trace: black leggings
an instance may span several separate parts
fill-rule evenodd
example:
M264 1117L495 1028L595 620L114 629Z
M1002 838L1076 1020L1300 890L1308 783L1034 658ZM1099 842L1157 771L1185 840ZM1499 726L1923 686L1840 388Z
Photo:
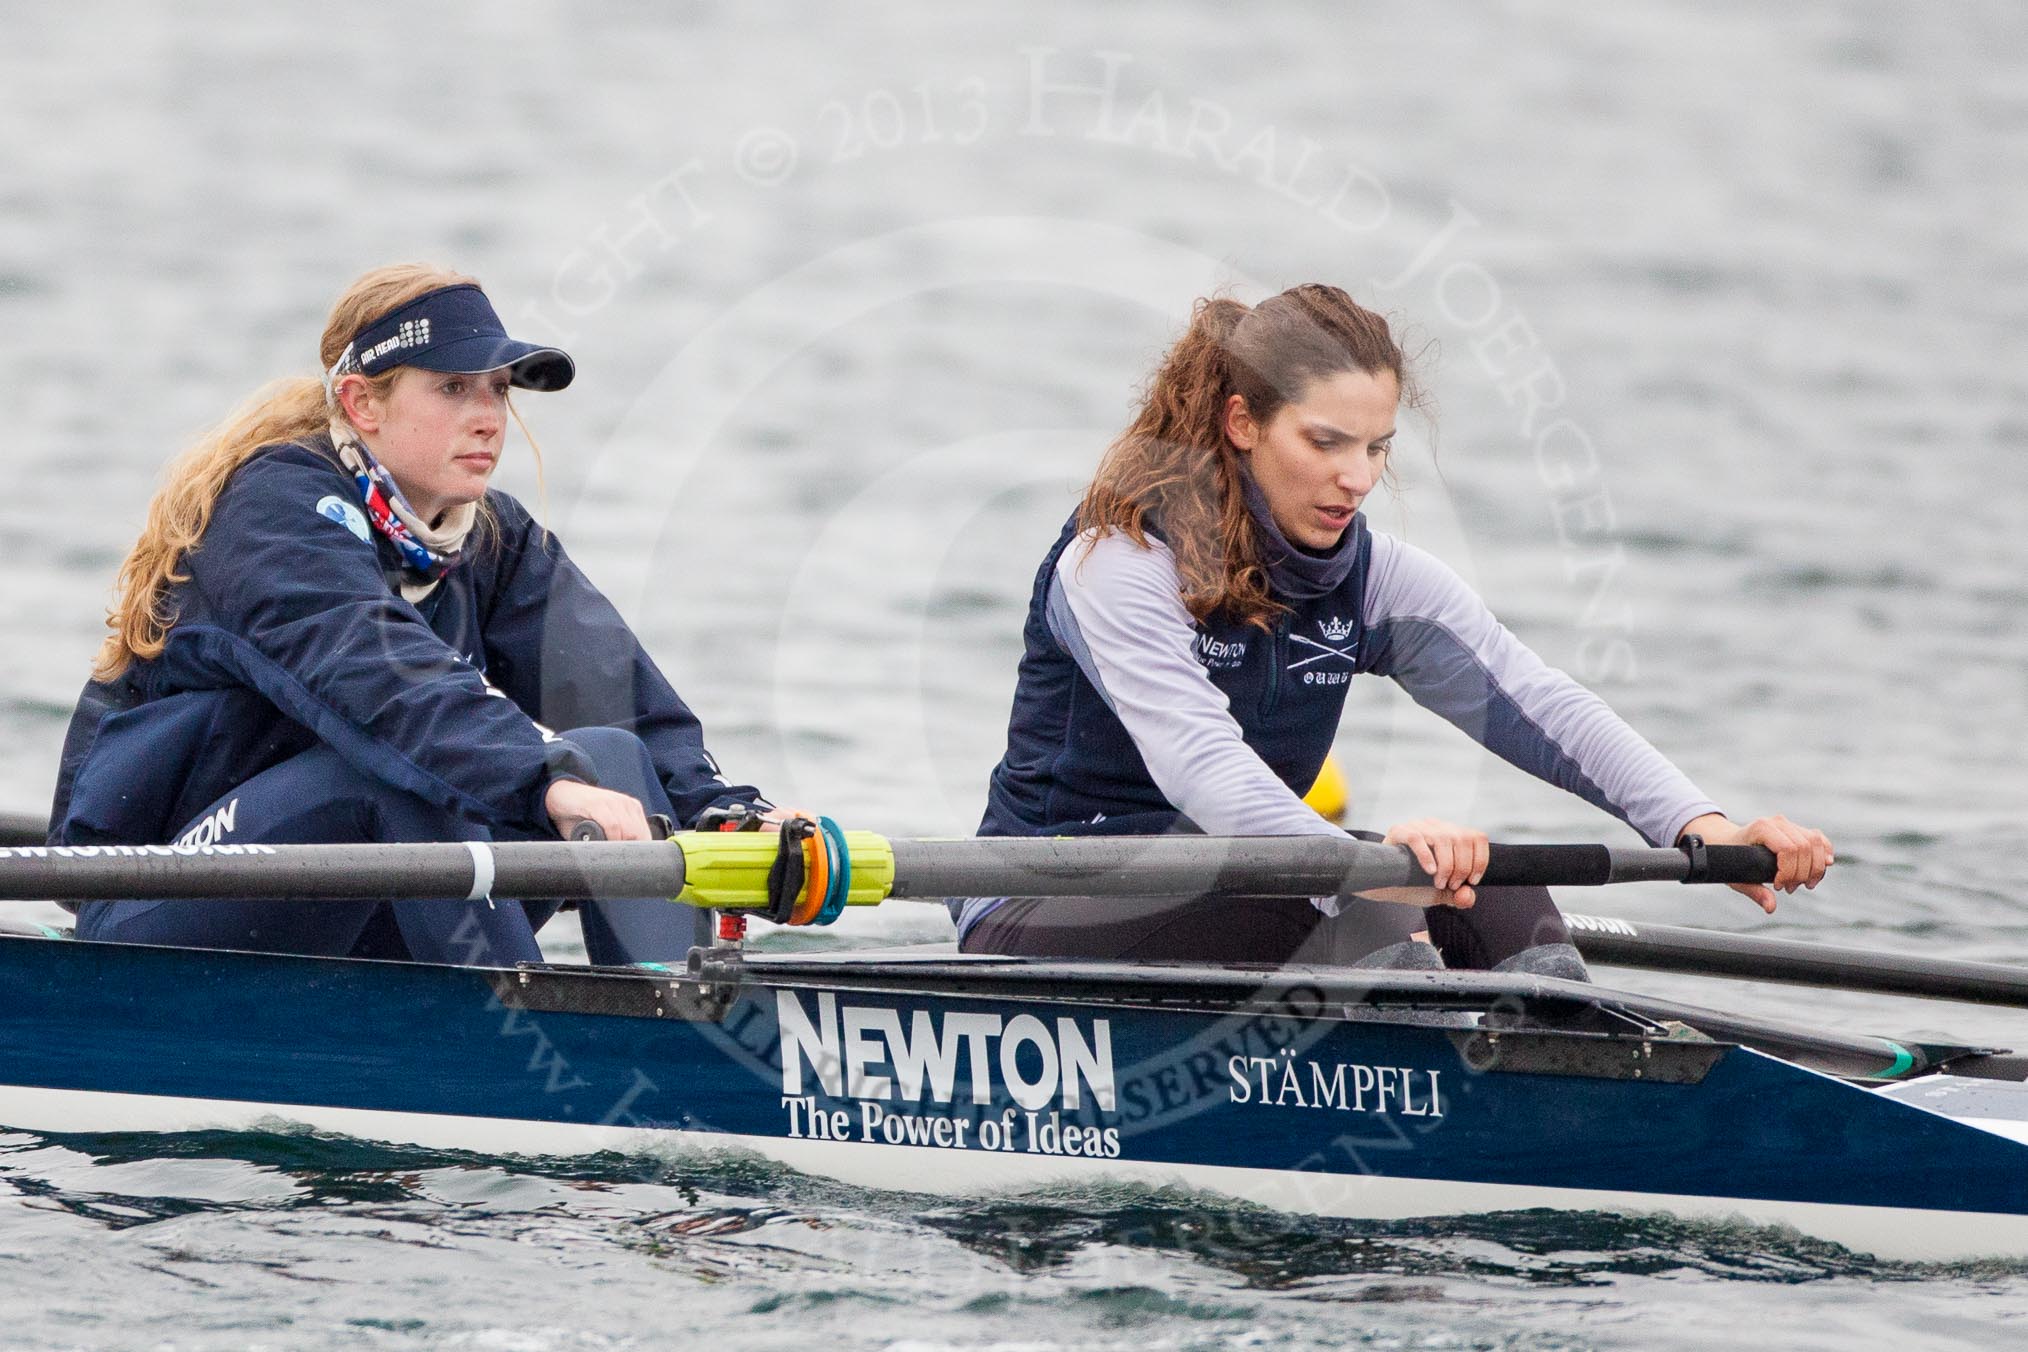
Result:
M1479 888L1474 906L1466 911L1352 899L1337 917L1325 917L1308 899L1208 898L1111 899L1015 897L1003 901L973 926L961 944L964 952L1019 956L1129 960L1346 965L1424 929L1451 968L1486 969L1536 944L1569 943L1569 934L1546 888L1538 887Z
M1348 898L1338 916L1327 917L1304 898L1007 898L980 919L962 940L962 951L1011 956L1127 960L1346 965L1425 929L1448 967L1483 970L1538 944L1569 943L1569 933L1547 889L1533 886L1480 887L1469 911Z

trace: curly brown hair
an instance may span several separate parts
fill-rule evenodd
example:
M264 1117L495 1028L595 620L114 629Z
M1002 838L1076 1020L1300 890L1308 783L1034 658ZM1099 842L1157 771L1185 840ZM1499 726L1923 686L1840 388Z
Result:
M1197 300L1189 328L1155 370L1133 421L1109 447L1079 507L1078 527L1098 537L1117 530L1145 547L1150 521L1176 558L1185 607L1200 623L1220 614L1268 629L1285 609L1270 593L1261 537L1242 492L1242 455L1225 434L1225 408L1234 394L1263 426L1316 379L1352 370L1392 374L1411 408L1422 402L1408 377L1406 360L1384 317L1361 306L1337 286L1305 283L1250 306L1225 296Z

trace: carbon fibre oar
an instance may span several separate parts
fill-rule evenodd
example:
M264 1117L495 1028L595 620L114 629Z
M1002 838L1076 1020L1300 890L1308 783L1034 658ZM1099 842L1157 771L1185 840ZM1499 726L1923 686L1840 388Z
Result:
M1587 959L1605 965L2015 1007L2028 1007L2028 969L1996 963L1920 957L1908 954L1573 914L1564 915L1574 942Z
M400 897L622 898L653 895L720 910L766 910L780 907L777 837L771 833L680 833L663 842L535 842L484 844L427 844L0 847L0 899L191 898L326 899ZM820 871L815 876L850 875L839 904L870 905L889 897L927 899L972 895L1145 896L1316 896L1429 883L1408 849L1343 837L1088 837L892 840L869 832L839 832L850 856L849 869ZM1596 885L1628 881L1763 882L1773 877L1774 856L1758 846L1702 848L1614 849L1593 845L1494 845L1485 884Z
M898 840L891 842L895 863L894 897L932 897L1004 894L1068 896L1161 896L1165 895L1320 896L1378 888L1427 886L1430 881L1407 848L1331 836L1269 837L993 837L961 840ZM1482 885L1592 886L1641 881L1715 882L1767 882L1775 876L1775 855L1760 846L1705 846L1698 840L1692 849L1615 848L1591 844L1492 844Z
M47 821L43 818L29 813L11 812L0 812L0 846L30 845L43 843L47 835Z

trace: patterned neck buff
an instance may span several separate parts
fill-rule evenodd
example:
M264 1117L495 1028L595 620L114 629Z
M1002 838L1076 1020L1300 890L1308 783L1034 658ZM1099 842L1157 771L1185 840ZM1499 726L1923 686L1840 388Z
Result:
M1247 505L1261 534L1264 551L1263 564L1268 572L1272 592L1279 599L1291 601L1311 600L1331 593L1346 580L1357 559L1355 530L1349 526L1328 554L1308 553L1289 542L1274 520L1265 495L1249 470L1242 466L1241 477Z
M420 519L389 472L373 456L349 422L335 415L330 424L331 440L342 464L352 473L367 517L376 531L394 543L401 554L407 571L418 576L416 581L403 580L401 593L412 602L426 596L457 563L477 516L477 504L467 503L447 511L440 526L432 527Z

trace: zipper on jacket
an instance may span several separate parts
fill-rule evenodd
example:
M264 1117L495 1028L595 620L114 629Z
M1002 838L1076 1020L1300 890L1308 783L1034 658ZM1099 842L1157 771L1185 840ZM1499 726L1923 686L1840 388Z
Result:
M1275 711L1279 703L1288 650L1287 637L1291 627L1291 621L1289 615L1283 615L1276 623L1272 631L1269 649L1269 665L1263 698L1259 707L1263 715L1270 715Z

